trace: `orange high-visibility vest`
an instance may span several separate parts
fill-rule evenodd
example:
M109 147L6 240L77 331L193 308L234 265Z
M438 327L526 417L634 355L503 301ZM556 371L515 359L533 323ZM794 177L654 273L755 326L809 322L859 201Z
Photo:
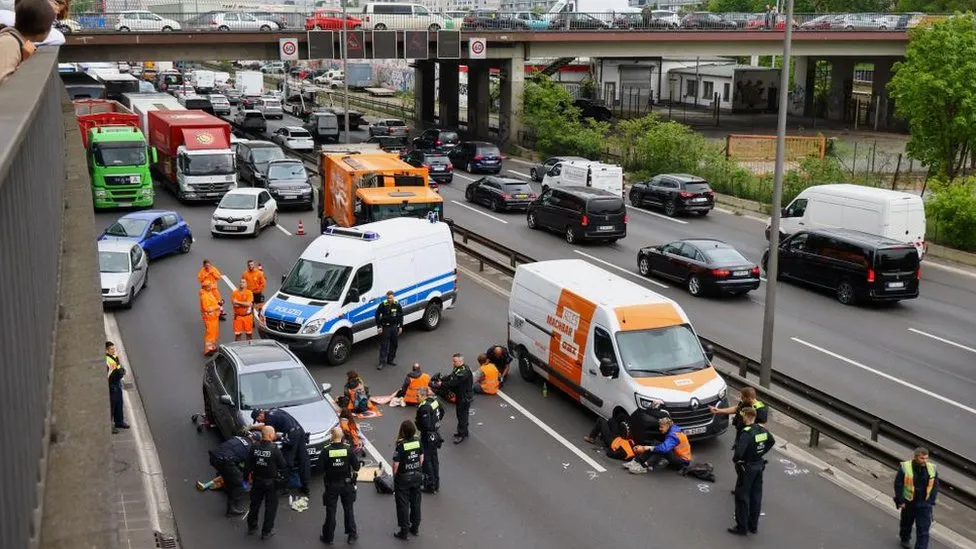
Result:
M496 367L493 364L489 363L479 368L483 375L480 381L480 389L486 394L497 394L500 385L499 380L499 373Z
M242 276L246 283L247 289L253 292L260 293L264 291L266 284L266 279L264 273L256 267L254 270L245 270Z
M251 314L251 309L253 306L254 297L252 292L247 289L241 290L239 289L232 292L233 311L235 316L247 316ZM237 302L245 302L249 305L242 306L237 304Z
M201 313L204 317L215 316L219 313L219 303L208 290L201 289L199 292Z
M679 443L674 449L675 454L681 459L690 462L692 459L691 446L687 437L684 433L679 431L680 432L675 433L679 441Z
M634 456L633 446L630 440L621 437L617 437L611 442L610 447L611 451L616 451L621 448L625 454L624 460L631 460Z
M914 477L912 461L906 461L901 463L901 469L904 474L903 485L903 500L906 502L913 502L915 494ZM928 475L925 498L926 502L930 497L935 484L936 472L935 464L930 463L926 464Z
M403 398L404 402L411 404L419 404L418 390L423 387L429 387L430 377L427 373L422 373L421 375L414 378L410 378L408 385Z

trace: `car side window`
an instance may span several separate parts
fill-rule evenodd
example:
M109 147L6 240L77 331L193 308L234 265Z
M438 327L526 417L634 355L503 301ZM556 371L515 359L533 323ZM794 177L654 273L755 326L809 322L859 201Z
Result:
M666 244L661 248L661 252L664 253L674 254L678 254L679 250L679 246L672 244Z
M785 212L785 217L801 217L803 216L808 203L808 199L795 199L792 204L789 205Z
M265 204L269 201L271 197L270 196L266 191L262 191L259 195L259 202L261 205Z
M354 287L358 290L359 295L363 296L372 289L373 283L373 268L372 264L368 264L359 268L354 279Z
M176 214L167 214L163 216L163 226L164 230L174 227L178 224L178 220Z
M542 203L547 205L551 203L551 199L553 194L553 192L551 189L546 191L541 194L540 199Z
M797 251L806 251L807 247L807 243L809 235L805 233L794 236L789 242L788 246L790 250Z
M130 250L130 256L131 266L134 271L139 262L137 257L139 257L137 251L138 247L135 247Z
M614 349L611 336L604 330L598 327L594 327L594 351L597 359L601 361L605 358L610 360L613 363L618 363Z
M150 233L156 232L157 233L161 232L165 229L165 225L162 217L153 220L150 226Z
M235 368L229 359L219 353L215 359L215 364L217 376L226 394L236 401L237 397L237 380Z

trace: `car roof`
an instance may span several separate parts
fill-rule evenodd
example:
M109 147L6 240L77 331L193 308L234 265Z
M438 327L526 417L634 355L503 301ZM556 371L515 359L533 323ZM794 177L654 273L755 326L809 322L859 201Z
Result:
M263 189L262 188L248 187L238 188L229 190L225 195L231 194L246 195L250 195L255 196L260 193Z
M251 141L246 144L250 147L258 147L269 148L269 147L280 148L277 144L267 141L260 140L262 141Z
M175 215L180 218L179 214L175 211L156 209L149 210L145 210L129 213L120 217L120 219L126 218L129 219L137 219L152 220L160 216L170 214Z
M562 186L558 187L554 187L554 189L585 198L612 198L621 199L620 195L607 191L590 187L576 186Z
M687 183L690 182L705 182L705 179L701 177L685 173L668 173L659 175L663 177L667 177L678 181Z
M851 229L837 228L822 228L808 230L803 232L811 234L835 238L876 248L892 248L901 247L914 249L913 245L882 236L868 233Z
M302 160L292 157L287 157L289 158L274 159L269 162L269 165L274 164L280 164L284 163L295 164L302 164L304 167L304 164Z
M128 253L132 248L138 244L130 240L119 240L112 239L108 240L101 240L97 241L98 247L98 251L103 252L115 252Z
M465 143L472 144L478 146L484 146L499 147L495 144L490 142L484 141L465 141Z
M239 373L243 374L256 372L276 370L291 368L304 368L304 364L278 342L273 340L256 339L248 342L237 342L221 344L221 348L235 359L239 368Z
M485 178L485 179L497 182L503 184L515 184L528 185L528 182L520 179L514 178L493 176L489 176Z
M284 129L286 129L290 131L298 131L307 132L304 127L298 126L285 126Z

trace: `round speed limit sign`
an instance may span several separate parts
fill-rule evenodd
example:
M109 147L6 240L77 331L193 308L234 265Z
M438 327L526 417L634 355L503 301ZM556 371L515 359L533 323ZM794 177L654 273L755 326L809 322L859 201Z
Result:
M282 61L291 60L295 60L298 58L297 51L298 48L297 39L291 38L286 38L284 39L280 39L279 50L280 48L280 58Z
M469 57L473 59L482 59L486 58L486 42L484 38L471 38L469 42Z

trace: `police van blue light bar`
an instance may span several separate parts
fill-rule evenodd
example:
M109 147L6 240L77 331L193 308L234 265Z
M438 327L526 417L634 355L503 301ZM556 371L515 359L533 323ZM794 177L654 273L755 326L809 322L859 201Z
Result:
M370 241L379 239L380 235L376 232L370 231L361 232L356 230L339 228L330 225L323 234L327 235L353 238Z

